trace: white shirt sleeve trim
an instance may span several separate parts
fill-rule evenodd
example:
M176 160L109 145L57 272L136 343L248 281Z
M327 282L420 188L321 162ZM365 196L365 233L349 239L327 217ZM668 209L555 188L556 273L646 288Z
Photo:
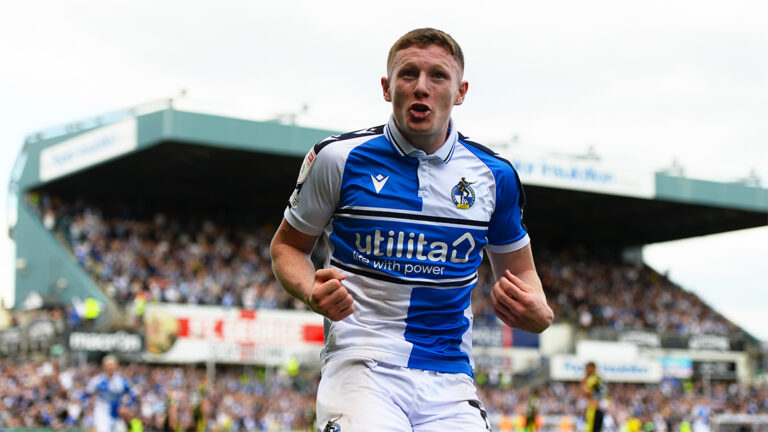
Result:
M526 233L523 237L516 241L505 245L494 245L488 244L485 249L489 252L494 253L504 253L513 252L523 248L530 243L530 236Z

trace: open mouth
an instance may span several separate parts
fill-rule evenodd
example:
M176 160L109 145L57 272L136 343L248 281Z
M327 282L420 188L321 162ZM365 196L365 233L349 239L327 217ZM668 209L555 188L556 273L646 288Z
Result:
M429 112L430 110L428 106L423 104L417 103L410 105L410 111L415 114L418 115L423 115Z

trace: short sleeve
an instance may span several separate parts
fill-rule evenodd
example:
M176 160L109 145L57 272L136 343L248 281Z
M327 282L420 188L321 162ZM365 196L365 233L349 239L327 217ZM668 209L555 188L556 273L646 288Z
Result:
M339 199L339 189L343 172L344 158L330 145L323 146L321 142L310 150L305 157L300 170L295 190L289 199L289 203L284 213L284 217L289 224L305 234L319 236L333 216Z
M512 252L520 249L530 242L526 227L523 223L522 219L525 202L525 194L516 172L511 166L506 165L494 173L496 177L496 201L494 210L490 221L488 235L488 244L486 248L489 252L500 253Z
M91 394L95 392L98 385L100 378L99 374L96 376L92 377L88 382L85 389L86 393Z

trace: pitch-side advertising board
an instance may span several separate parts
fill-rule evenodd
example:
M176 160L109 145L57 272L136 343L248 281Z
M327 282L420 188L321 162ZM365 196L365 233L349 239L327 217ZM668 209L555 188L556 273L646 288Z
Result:
M291 358L303 363L319 362L319 352L323 345L323 318L312 312L276 310L251 310L205 306L156 304L148 306L145 313L146 343L145 359L149 361L175 363L191 363L210 362L244 364L283 365Z
M607 382L646 383L659 383L663 377L662 364L654 360L638 358L634 360L617 360L603 359L595 361L598 371ZM561 381L580 381L584 375L584 367L588 360L573 355L555 355L550 362L550 372L552 380Z

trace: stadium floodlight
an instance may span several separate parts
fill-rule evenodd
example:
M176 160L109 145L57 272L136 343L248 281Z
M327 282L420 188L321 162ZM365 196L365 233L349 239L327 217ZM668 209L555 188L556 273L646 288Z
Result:
M755 168L753 167L747 176L741 180L741 184L742 183L748 186L761 187L761 182L762 184L761 178L758 174Z
M666 168L662 169L662 172L672 176L685 177L685 169L683 165L679 161L677 158L674 158L670 166Z

